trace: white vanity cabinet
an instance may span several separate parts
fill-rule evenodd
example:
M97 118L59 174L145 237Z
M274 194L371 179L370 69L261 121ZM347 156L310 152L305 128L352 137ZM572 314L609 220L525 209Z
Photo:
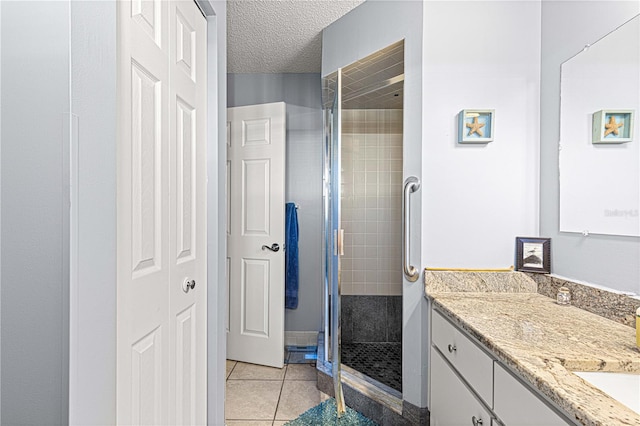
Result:
M438 312L434 311L432 317L432 338L433 346L437 348L451 364L455 370L459 372L488 406L491 406L493 390L493 359L488 355Z
M432 426L486 426L490 425L497 426L565 426L572 423L558 414L543 401L540 396L515 377L485 348L473 340L436 310L432 310L430 385L430 417Z
M432 426L459 426L464 425L491 426L491 414L477 398L458 377L444 360L440 353L432 348L431 353L431 394L430 421Z
M494 411L505 425L512 426L566 426L568 423L544 403L525 386L514 377L500 364L496 361L494 373Z

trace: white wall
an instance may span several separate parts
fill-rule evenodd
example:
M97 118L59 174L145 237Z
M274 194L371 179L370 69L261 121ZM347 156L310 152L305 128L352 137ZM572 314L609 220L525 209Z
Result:
M226 257L226 182L226 109L227 99L226 66L227 62L226 21L226 0L202 0L203 3L208 3L212 10L208 14L208 68L209 72L208 87L208 123L207 172L208 176L207 205L208 295L208 331L207 348L208 352L207 379L208 402L207 407L207 424L217 425L224 423L224 403L226 371L226 331L225 327L227 314Z
M552 238L552 267L555 274L569 278L606 286L619 290L640 293L640 239L636 237L625 237L606 235L592 235L585 237L580 234L559 232L559 194L558 143L560 132L560 67L562 63L583 49L585 45L596 41L640 12L640 1L544 1L542 6L541 109L541 222L541 233Z
M539 104L540 1L482 1L460 2L430 1L425 4L425 39L423 158L423 266L438 267L491 268L509 267L514 264L515 236L538 236ZM461 109L495 109L494 140L487 144L457 144L457 114Z
M68 401L68 281L69 277L68 236L69 212L65 168L68 164L69 138L64 133L69 110L69 2L2 2L1 41L2 91L0 100L2 116L1 215L1 284L2 396L1 407L3 424L66 424Z
M2 253L1 248L2 222L1 218L2 212L1 179L0 180L0 379L2 376L2 341L1 337L2 323L2 282ZM2 127L2 103L1 99L2 87L2 58L0 53L0 177L2 174L2 157L1 153ZM2 7L0 3L0 51L1 53L2 39L1 23L2 21ZM2 388L0 384L0 424L2 424Z
M71 217L70 346L69 424L115 424L116 322L116 124L116 3L107 1L71 1L71 110L73 114L71 124Z

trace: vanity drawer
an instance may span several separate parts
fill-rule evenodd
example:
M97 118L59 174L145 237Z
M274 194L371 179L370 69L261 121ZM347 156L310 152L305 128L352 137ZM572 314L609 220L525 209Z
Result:
M496 363L495 372L494 411L506 426L536 426L540 425L551 426L566 426L569 424L515 378L503 367Z
M489 356L438 312L433 309L432 320L432 343L444 356L484 401L488 406L492 407L493 395L493 359Z
M493 422L493 416L458 377L444 360L439 352L431 347L431 363L430 420L431 426L467 426L478 425L489 426L498 424Z

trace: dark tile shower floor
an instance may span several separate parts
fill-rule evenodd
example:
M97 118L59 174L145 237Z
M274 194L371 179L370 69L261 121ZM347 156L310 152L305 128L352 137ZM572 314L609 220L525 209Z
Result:
M351 343L349 344L342 344L341 359L342 363L402 393L402 343Z

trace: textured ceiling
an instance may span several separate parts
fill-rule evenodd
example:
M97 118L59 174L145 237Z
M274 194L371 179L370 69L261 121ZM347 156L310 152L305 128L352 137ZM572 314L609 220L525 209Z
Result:
M321 33L324 28L363 2L365 0L228 0L227 11L228 73L319 73L321 69Z

